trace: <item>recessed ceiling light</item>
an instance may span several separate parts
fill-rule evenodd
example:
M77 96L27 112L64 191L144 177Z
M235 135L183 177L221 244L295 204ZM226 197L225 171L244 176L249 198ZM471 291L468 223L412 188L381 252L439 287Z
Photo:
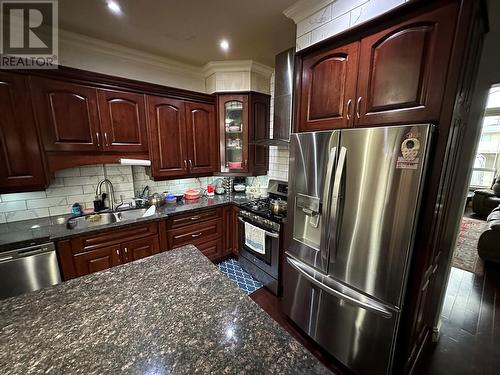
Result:
M118 15L122 13L122 11L120 5L116 2L112 0L108 0L107 3L107 5L110 11L113 13Z
M228 51L229 49L229 43L228 41L224 39L225 40L221 40L219 46L220 44L220 48L224 51Z

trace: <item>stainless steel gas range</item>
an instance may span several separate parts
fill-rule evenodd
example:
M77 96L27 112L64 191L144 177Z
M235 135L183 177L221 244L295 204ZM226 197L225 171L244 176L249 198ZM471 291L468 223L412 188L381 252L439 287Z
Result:
M270 180L268 190L269 197L260 199L241 205L238 217L240 229L239 250L239 260L241 267L266 286L271 291L278 296L281 292L280 268L281 258L280 253L282 248L284 231L284 225L286 221L286 213L276 214L272 213L271 206L274 200L286 201L288 192L288 183L283 181L274 180ZM260 246L252 246L249 242L249 231L258 231L257 236L261 236Z

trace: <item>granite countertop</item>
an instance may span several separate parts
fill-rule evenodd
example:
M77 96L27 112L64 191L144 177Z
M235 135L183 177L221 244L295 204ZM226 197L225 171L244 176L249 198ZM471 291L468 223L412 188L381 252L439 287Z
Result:
M99 374L131 373L180 374L330 374L328 370L228 279L194 247L190 245L73 280L48 288L5 300L0 303L0 374L46 373Z
M221 206L229 204L241 204L246 203L252 200L244 194L234 194L230 195L217 195L212 198L203 197L194 201L185 201L172 205L165 205L157 209L156 214L148 217L124 221L81 229L67 229L65 222L69 215L36 219L0 224L0 252L9 250L15 247L29 246L37 243L60 240L83 234L94 233L134 224L161 220L174 215L201 209Z

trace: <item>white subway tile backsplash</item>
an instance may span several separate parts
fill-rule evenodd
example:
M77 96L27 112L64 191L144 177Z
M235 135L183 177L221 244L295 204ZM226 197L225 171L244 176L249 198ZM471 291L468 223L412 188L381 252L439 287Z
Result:
M99 180L99 176L87 176L83 177L66 177L62 180L64 180L64 186L80 186L84 185L97 184Z
M70 169L66 169L58 171L55 172L55 177L77 177L81 175L80 172L80 168L72 168Z
M61 215L70 214L71 212L71 206L60 206L56 207L51 207L47 210L49 210L49 216L57 216Z
M0 224L6 223L6 218L4 213L0 213Z
M2 194L1 197L1 201L3 202L18 201L22 200L31 199L45 198L46 196L44 191L39 191L37 192L16 193L6 194Z
M46 193L47 197L64 196L75 195L82 194L83 190L82 186L72 186L68 187L58 187L54 188L50 187L46 190Z
M5 202L0 203L0 213L6 213L11 211L24 210L26 209L26 203L23 199L23 201L19 201Z
M6 221L9 222L13 222L23 220L33 219L38 218L50 216L49 213L49 209L47 208L40 208L42 209L37 209L25 210L15 211L6 213Z
M104 175L104 167L101 165L97 166L85 166L80 168L80 175L83 176L97 176Z
M28 200L26 201L28 210L29 209L44 208L52 207L53 206L57 206L68 205L66 197L54 197L52 198L36 199L32 200Z

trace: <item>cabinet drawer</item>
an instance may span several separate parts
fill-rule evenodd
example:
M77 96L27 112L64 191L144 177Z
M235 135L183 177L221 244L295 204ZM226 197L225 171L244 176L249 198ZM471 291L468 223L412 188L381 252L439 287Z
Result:
M71 240L71 245L72 253L75 254L88 251L100 247L109 246L144 237L155 235L157 235L157 223L149 223L151 224L130 227L125 229L114 230L100 234L96 234L78 237Z
M219 238L222 234L222 218L194 225L191 225L185 228L181 228L167 231L168 242L170 249L188 244L194 244L194 245Z
M172 229L176 228L185 227L188 225L194 224L210 220L217 219L222 217L222 208L216 208L218 209L213 209L194 212L173 217L168 220L167 229Z
M205 242L200 244L196 245L199 250L209 259L213 261L221 257L223 252L222 239L223 238L218 238L220 239Z

